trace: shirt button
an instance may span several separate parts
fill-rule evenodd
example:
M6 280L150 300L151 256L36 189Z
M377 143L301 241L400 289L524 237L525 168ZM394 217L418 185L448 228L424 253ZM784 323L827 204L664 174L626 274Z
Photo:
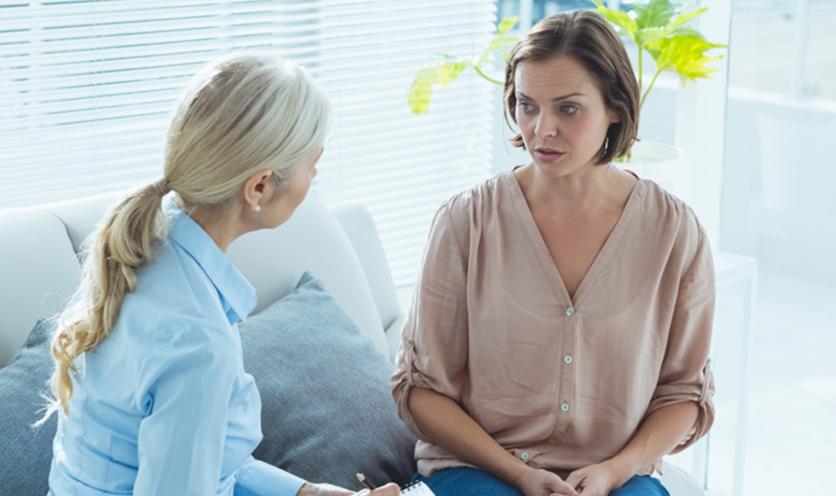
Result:
M575 311L573 307L568 307L565 312L565 314L567 317L571 317L574 315Z
M529 453L524 451L520 455L520 457L522 461L527 462L530 458L530 457Z
M564 413L569 411L570 407L569 403L565 402L563 402L560 407L561 411L564 412Z
M573 357L570 355L566 355L564 358L564 363L568 365L572 364L573 362Z

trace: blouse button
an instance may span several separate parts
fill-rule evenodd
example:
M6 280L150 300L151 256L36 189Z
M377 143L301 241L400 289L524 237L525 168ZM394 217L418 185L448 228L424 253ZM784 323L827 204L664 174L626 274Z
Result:
M573 362L573 357L570 355L566 355L564 358L564 363L568 365L572 364Z
M563 402L560 407L561 411L564 412L564 413L569 411L570 407L569 403L565 402Z
M565 314L567 317L571 317L574 315L575 311L573 307L568 307L565 312Z

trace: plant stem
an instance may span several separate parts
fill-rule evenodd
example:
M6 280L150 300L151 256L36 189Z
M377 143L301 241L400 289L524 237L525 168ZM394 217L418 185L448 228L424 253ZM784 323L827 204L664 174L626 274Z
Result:
M640 102L640 110L643 106L644 102L661 72L662 72L661 69L657 69L657 70L648 87L646 91L642 96Z
M474 64L472 66L476 73L486 80L492 83L500 86L504 86L504 82L492 78L482 71L479 66Z
M640 93L642 92L643 65L643 48L640 46L638 46L638 82Z

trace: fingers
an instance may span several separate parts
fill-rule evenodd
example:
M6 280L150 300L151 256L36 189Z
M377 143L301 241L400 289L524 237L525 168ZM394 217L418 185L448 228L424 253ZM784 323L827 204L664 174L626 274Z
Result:
M354 492L340 487L328 484L316 484L317 492L314 494L317 496L351 496L355 494Z
M400 489L398 485L393 483L389 483L371 492L370 496L398 496L400 493Z
M560 483L556 485L556 489L560 494L568 496L579 496L574 486L571 485L564 481L560 481Z
M398 496L400 493L400 489L398 485L394 483L389 483L385 485L370 491L367 488L361 491L353 494L356 496Z
M580 487L586 476L585 472L582 470L577 470L569 474L565 482L571 486L571 487L576 488Z
M352 491L343 489L327 489L323 494L326 496L351 496L354 494Z
M580 489L579 496L607 496L608 492L598 485L593 483L586 486Z
M560 481L556 481L551 484L549 490L554 491L553 495L560 496L579 496L578 492L571 485L561 480Z

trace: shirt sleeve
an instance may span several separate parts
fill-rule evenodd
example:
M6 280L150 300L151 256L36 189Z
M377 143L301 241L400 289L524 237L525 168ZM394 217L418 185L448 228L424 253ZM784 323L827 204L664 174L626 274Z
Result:
M138 470L133 493L138 496L167 495L205 495L216 494L220 483L224 444L228 420L228 410L238 365L230 342L226 341L221 333L232 333L227 329L201 329L187 328L173 331L169 340L157 344L157 348L142 364L142 376L148 385L144 390L143 399L150 413L140 422L138 433Z
M715 302L715 282L713 261L709 244L701 227L693 217L691 221L696 225L695 234L691 239L697 239L696 254L680 282L671 325L666 352L662 364L659 382L654 392L646 416L666 406L690 401L698 405L699 411L696 423L672 452L682 451L708 432L714 421L714 408L712 400L714 392L714 383L709 357Z
M429 389L459 402L466 372L467 353L466 264L466 256L454 224L449 202L442 205L434 218L413 302L402 332L402 340L396 363L396 370L392 377L392 390L399 414L410 429L422 440L428 440L415 422L408 408L407 401L410 391L414 387Z
M234 490L234 496L262 496L266 495L285 496L295 496L306 482L305 480L267 463L250 457L246 463L238 470Z

